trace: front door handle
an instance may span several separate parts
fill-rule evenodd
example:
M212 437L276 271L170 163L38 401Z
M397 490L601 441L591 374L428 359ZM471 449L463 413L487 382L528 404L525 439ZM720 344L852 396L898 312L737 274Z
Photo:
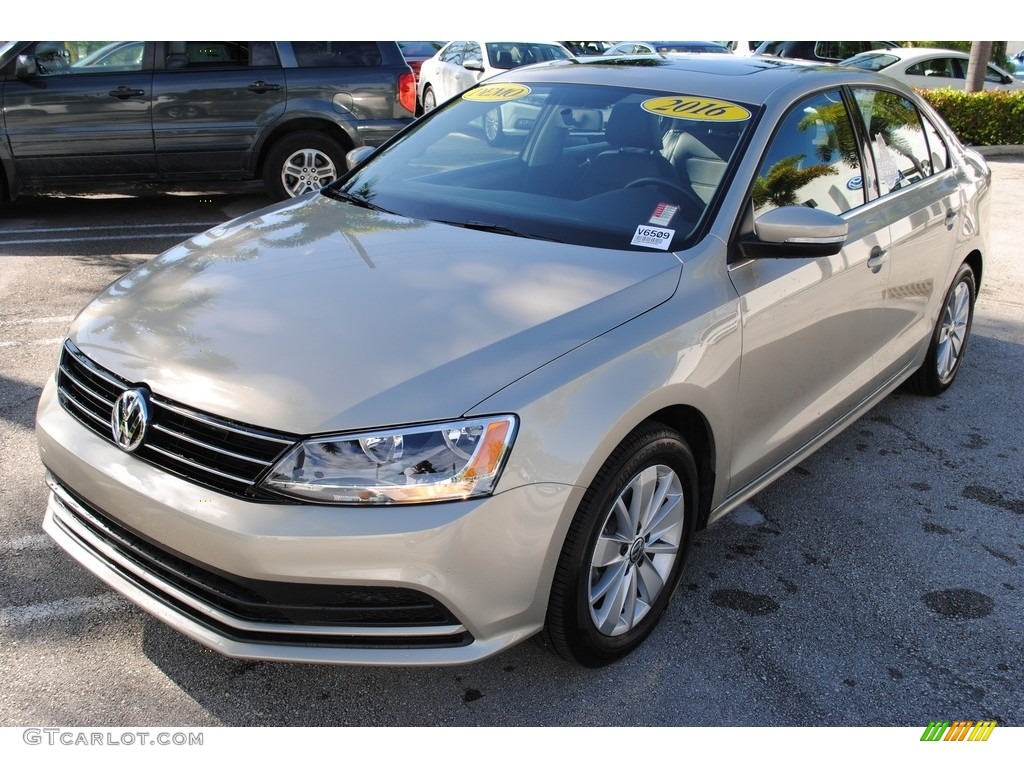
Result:
M280 85L276 84L269 84L262 80L258 80L247 87L248 90L257 93L264 93L270 91L275 91L280 90Z
M945 225L948 229L952 229L953 225L958 214L958 212L952 208L947 210L944 221Z
M872 250L867 261L867 266L873 273L877 274L882 268L887 257L887 251L876 245Z
M145 95L145 91L138 89L132 89L122 85L116 89L109 91L109 95L112 97L124 100L133 97L141 97Z

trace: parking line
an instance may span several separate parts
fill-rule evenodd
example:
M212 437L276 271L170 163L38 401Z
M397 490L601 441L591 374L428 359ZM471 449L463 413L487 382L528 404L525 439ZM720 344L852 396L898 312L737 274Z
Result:
M25 342L17 341L6 341L0 342L0 348L8 348L22 346L43 346L57 344L63 341L64 337L56 337L56 338L37 340Z
M0 541L0 551L11 552L18 553L18 552L50 549L55 547L56 545L52 538L45 534L36 534L34 535L29 535L5 541Z
M62 323L67 323L74 319L73 315L68 316L56 316L36 318L29 318L13 320L0 320L0 327L15 326L31 324Z
M40 238L13 240L5 239L3 245L41 244L115 241L149 239L180 239L194 237L200 230L191 230L187 232L174 232L147 234L142 233L130 235L62 238Z
M19 629L36 622L68 619L82 616L86 614L120 610L130 607L130 603L116 594L111 593L90 597L80 597L44 603L37 603L9 608L0 609L0 630Z

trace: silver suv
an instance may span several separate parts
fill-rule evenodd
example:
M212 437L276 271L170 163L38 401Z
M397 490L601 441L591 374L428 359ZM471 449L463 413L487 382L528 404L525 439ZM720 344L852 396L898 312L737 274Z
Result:
M0 201L14 199L22 189L81 187L142 182L177 182L263 179L270 197L280 200L319 188L343 173L345 152L361 145L377 146L414 119L415 93L413 75L396 42L340 42L114 41L110 42L14 41L0 47L0 105L5 119L0 125Z

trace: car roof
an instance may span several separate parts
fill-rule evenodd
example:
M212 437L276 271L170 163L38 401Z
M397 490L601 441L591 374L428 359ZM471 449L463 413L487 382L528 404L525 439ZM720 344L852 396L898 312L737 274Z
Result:
M776 99L788 102L789 98L808 92L846 84L873 84L907 93L911 91L890 78L869 71L801 60L737 56L731 53L687 54L686 53L624 56L590 56L526 66L497 76L489 81L524 82L572 82L628 88L642 88L683 95L706 96L758 105Z

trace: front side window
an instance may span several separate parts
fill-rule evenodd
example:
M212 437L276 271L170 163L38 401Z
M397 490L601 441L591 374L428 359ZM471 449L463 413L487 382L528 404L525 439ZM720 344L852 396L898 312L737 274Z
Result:
M855 98L868 131L871 148L875 161L881 193L886 194L905 187L931 175L933 170L928 144L918 111L914 105L900 95L887 91L861 88L855 90Z
M84 42L44 41L35 43L32 54L35 59L37 74L44 77L56 75L93 74L107 72L126 72L142 70L145 43L141 41L88 41Z
M864 186L860 160L850 119L840 93L833 91L813 96L796 105L783 120L766 154L753 189L753 203L757 213L784 206L801 205L821 209L838 215L864 203Z
M411 218L529 238L622 250L678 250L691 244L736 160L736 149L753 120L754 107L707 98L613 86L534 82L525 77L515 82L485 81L430 113L402 137L325 193Z

